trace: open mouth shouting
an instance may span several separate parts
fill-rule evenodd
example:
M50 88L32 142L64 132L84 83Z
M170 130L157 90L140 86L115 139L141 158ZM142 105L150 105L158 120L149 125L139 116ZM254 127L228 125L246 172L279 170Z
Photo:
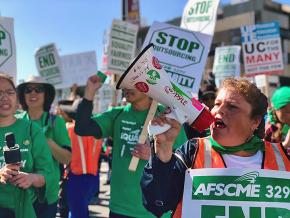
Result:
M227 127L227 126L223 121L222 119L218 118L216 118L214 123L213 128L223 129Z
M0 109L3 110L9 110L11 107L12 106L8 103L4 103L0 104Z

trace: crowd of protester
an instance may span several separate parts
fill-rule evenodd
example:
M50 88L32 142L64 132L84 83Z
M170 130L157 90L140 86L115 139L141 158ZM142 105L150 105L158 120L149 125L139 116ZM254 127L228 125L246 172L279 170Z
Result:
M143 93L136 90L124 89L123 94L126 104L109 108L106 112L92 115L94 95L102 86L101 78L96 75L89 77L84 93L76 93L77 87L73 85L71 96L55 103L55 88L40 77L32 77L16 87L12 78L1 72L0 77L0 218L55 218L58 210L60 217L83 218L89 217L88 205L94 196L99 193L100 180L99 176L101 156L109 160L110 170L107 183L110 187L110 218L131 218L170 217L175 210L175 217L180 217L181 207L180 203L183 194L184 174L187 169L209 167L196 161L196 157L204 159L203 153L199 152L208 143L217 161L211 167L230 167L280 170L266 161L275 158L272 154L273 146L277 146L283 159L286 171L290 170L289 158L290 138L290 87L281 87L275 91L270 101L254 84L244 79L226 79L218 90L215 85L213 74L203 81L197 98L210 109L216 120L212 128L200 133L186 124L182 125L173 120L164 118L162 114L166 108L159 104L152 124L170 124L171 128L166 132L159 135L152 141L147 140L145 144L139 144L138 139L151 104L152 99ZM21 154L21 162L8 163L4 156L5 138L7 133L13 133ZM140 159L137 169L134 173L127 170L133 155ZM53 113L51 109L53 102L58 106ZM157 148L155 154L152 144Z

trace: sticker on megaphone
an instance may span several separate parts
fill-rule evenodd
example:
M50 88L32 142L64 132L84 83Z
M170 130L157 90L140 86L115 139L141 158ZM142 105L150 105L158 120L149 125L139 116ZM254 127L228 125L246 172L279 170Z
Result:
M144 93L156 101L170 108L172 112L166 115L167 117L175 119L181 123L187 122L194 128L201 132L209 127L214 120L214 119L210 112L198 101L194 98L189 97L185 92L170 80L166 71L161 66L157 58L153 54L153 44L148 44L123 74L117 84L117 89L123 88L132 89L136 89ZM150 126L149 130L151 134L156 135L166 131L171 127L164 125L163 127L157 126Z

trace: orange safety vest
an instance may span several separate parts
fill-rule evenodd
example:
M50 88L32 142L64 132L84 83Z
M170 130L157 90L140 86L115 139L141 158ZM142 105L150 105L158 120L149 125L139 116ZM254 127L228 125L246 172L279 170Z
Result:
M225 168L225 164L221 156L218 152L213 149L208 138L200 138L199 140L197 153L191 167L192 169L205 168ZM265 141L265 155L262 169L276 170L283 171L290 171L290 162L287 157L285 153L284 153L280 144L276 144ZM182 199L178 204L171 218L182 218Z
M68 126L68 132L71 140L72 148L72 157L71 161L70 166L72 173L76 174L77 175L88 174L97 175L98 169L98 164L101 151L102 140L100 139L96 139L92 136L78 136L74 131L74 124Z

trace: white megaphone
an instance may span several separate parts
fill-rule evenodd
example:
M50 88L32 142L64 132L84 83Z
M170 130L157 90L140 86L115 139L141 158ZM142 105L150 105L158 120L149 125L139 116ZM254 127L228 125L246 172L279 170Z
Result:
M209 127L214 120L214 118L208 110L198 101L194 98L190 97L175 84L170 80L166 72L159 63L158 59L153 54L153 45L152 43L146 46L123 74L117 84L117 89L127 88L128 89L136 89L144 93L156 101L164 105L169 107L165 116L176 120L182 123L187 122L194 128L201 132ZM149 135L157 135L166 131L171 127L168 125L161 126L153 125L149 125L148 129Z

